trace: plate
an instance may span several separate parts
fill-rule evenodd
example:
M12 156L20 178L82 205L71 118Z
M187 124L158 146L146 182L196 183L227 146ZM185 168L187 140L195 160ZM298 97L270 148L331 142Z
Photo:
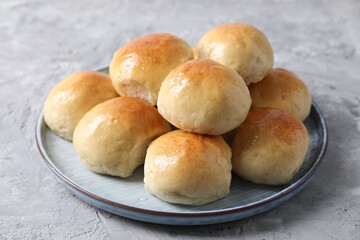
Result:
M313 102L310 115L304 122L310 136L310 145L303 164L291 183L276 187L254 184L233 175L229 194L224 198L214 202L200 206L186 206L164 202L144 190L143 179L143 167L139 167L131 177L124 179L93 173L82 165L76 154L71 142L65 140L52 133L44 121L42 112L38 118L35 137L39 151L47 168L59 182L80 199L96 207L121 216L137 220L154 223L174 225L201 225L227 222L251 216L273 208L294 196L310 182L318 170L327 145L327 132L325 120L317 105ZM106 68L101 71L106 72Z

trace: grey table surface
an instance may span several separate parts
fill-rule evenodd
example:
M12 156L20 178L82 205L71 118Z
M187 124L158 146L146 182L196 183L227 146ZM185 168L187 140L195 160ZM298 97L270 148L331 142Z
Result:
M167 1L163 0L141 1L54 1L0 0L0 117L1 121L0 152L0 239L198 239L360 239L360 54L360 1L290 1L282 0L230 1ZM126 219L97 209L79 200L54 180L42 162L35 143L34 132L36 120L48 93L63 77L76 70L83 69L95 69L108 65L115 50L130 39L151 32L168 32L178 35L194 45L205 31L218 24L230 21L239 21L254 24L267 35L275 51L275 66L284 67L294 72L305 81L327 120L329 132L329 142L328 149L317 176L302 192L282 205L264 213L238 221L214 225L185 227L156 225Z

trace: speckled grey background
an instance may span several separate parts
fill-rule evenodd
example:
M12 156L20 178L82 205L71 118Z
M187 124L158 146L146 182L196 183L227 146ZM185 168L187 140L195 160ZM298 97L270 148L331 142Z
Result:
M163 0L147 1L52 1L0 0L0 122L0 239L187 239L191 238L224 239L360 239L360 54L360 1L287 1L283 0L243 1L167 1ZM42 163L34 141L34 127L39 112L50 89L65 76L75 70L84 69L96 69L109 64L113 51L130 39L149 32L169 32L179 35L194 45L205 31L216 25L228 21L243 21L253 24L265 32L273 46L275 53L276 65L292 70L306 82L327 119L330 136L328 150L317 176L301 193L281 206L262 214L235 222L201 227L172 227L143 223L118 217L96 209L78 199L54 181Z

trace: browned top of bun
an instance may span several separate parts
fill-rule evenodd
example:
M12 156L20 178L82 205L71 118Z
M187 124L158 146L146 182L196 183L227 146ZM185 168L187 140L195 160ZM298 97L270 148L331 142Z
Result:
M231 176L231 149L220 136L212 136L200 135L179 130L177 130L163 135L152 142L147 151L144 169L144 178L145 188L153 194L167 201L177 203L196 205L202 204L213 201L226 195L229 191Z
M210 159L203 157L206 155L206 151L217 149L220 150L219 154L221 157L221 159L230 159L230 149L221 136L213 136L196 134L180 130L176 130L171 132L156 139L156 150L154 151L161 153L161 157L166 157L165 156L178 159L176 161L172 161L172 164L176 164L177 166L181 166L183 164L191 164L191 166L197 165L200 168L204 167L203 161L207 161ZM198 161L194 161L195 158ZM197 169L194 166L193 169Z
M291 91L295 91L305 89L303 88L307 89L306 85L293 73L285 69L281 68L276 68L271 70L265 78L261 81L257 83L251 84L248 86L249 90L252 89L261 88L263 84L266 88L267 89L263 89L262 94L266 95L270 98L280 97L282 96L271 94L271 90L277 90L277 93L283 93Z
M251 110L243 123L238 127L236 135L232 145L232 163L233 171L243 178L256 183L274 185L279 185L289 183L302 164L304 160L308 147L309 139L306 127L299 119L290 114L274 108L261 107Z
M185 49L183 48L188 46L182 39L174 35L167 33L157 33L153 34L149 34L138 38L131 41L116 51L115 56L127 58L129 54L136 54L144 58L151 63L156 64L172 64L175 58L176 60L183 51ZM143 59L139 59L140 62Z
M137 97L147 101L153 105L156 105L157 97L161 84L171 70L186 61L193 58L192 48L182 39L174 35L166 33L157 33L143 36L133 40L123 46L115 52L110 67L110 74L115 88L120 95ZM138 89L131 89L135 87Z
M104 116L104 119L108 119L109 123L113 120L120 119L125 123L131 126L132 129L141 129L144 131L152 131L160 125L163 127L169 127L169 125L160 115L155 108L146 102L132 97L119 97L104 102L98 105L89 113L94 117L92 118L87 115L87 119L93 119L99 116ZM104 128L108 126L115 127L109 124L102 124ZM121 130L122 126L118 126L119 130L114 128L114 131ZM107 118L108 115L111 114L111 118ZM146 121L146 124L143 122Z
M205 33L197 44L199 58L209 58L229 67L239 73L245 81L247 85L251 83L261 81L268 71L272 68L274 60L273 53L271 46L265 35L259 30L252 25L241 23L228 23L219 25Z
M190 60L172 71L163 82L159 93L158 104L158 110L162 116L175 126L183 130L202 134L219 135L231 130L238 126L244 119L250 107L251 101L248 89L240 75L228 67L209 59Z
M311 107L311 95L305 83L298 78L295 74L285 69L280 68L276 68L271 70L267 76L262 81L251 84L248 86L252 100L252 108L263 107L270 107L277 108L283 111L290 113L301 120L303 120L309 115Z
M110 77L105 74L93 71L78 71L68 76L53 88L48 96L44 106L44 117L45 121L52 131L66 139L72 140L72 137L74 129L84 114L96 105L111 98L117 97L118 95L112 85Z
M306 134L307 137L307 131L303 123L296 118L290 114L274 108L263 107L257 108L250 111L245 120L238 129L239 132L240 127L242 134L248 134L254 138L259 138L258 141L272 139L276 139L280 142L295 142L303 139ZM263 136L257 136L260 132Z
M153 106L141 100L130 97L118 97L99 104L86 113L75 128L73 145L82 162L90 169L96 172L108 174L123 177L127 177L131 175L134 169L144 162L147 147L153 139L171 130L170 126L161 116Z

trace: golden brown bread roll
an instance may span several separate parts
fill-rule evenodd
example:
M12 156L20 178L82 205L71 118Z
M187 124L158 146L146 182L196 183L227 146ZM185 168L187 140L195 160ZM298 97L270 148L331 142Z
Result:
M302 122L290 114L274 108L257 108L250 111L246 119L238 128L232 147L232 162L233 170L236 174L245 179L255 183L273 185L282 185L290 182L303 163L309 144L309 138L306 128Z
M229 68L209 59L201 59L189 61L173 70L163 82L159 93L158 104L158 109L161 115L176 127L183 130L202 134L219 135L229 131L239 126L244 119L249 110L251 102L249 92L242 78L234 71Z
M73 137L73 133L76 126L83 115L96 105L104 101L118 96L112 85L110 77L107 75L102 73L91 71L78 71L68 76L52 89L46 100L44 107L44 119L48 127L59 136L71 141Z
M110 69L110 75L114 86L117 92L122 96L131 96L139 98L148 102L153 105L156 105L158 93L162 82L171 70L181 64L193 58L193 54L192 49L185 41L174 35L165 33L159 33L146 35L131 41L116 51L111 62Z
M154 107L143 101L130 97L118 97L99 104L88 112L81 120L75 129L74 134L73 144L76 151L84 165L94 172L112 175L122 177L129 177L135 169L144 162L146 150L151 141L170 130L170 126L160 115Z
M273 51L269 42L265 35L259 30L251 25L240 23L228 23L217 26L205 33L197 45L199 56L199 58L209 58L229 67L239 73L245 81L248 86L251 83L261 81L272 67L274 62Z
M180 130L176 130L161 136L152 142L147 151L144 169L144 178L145 188L154 195L165 201L189 205L199 205L214 201L225 196L229 193L229 189L231 180L231 152L230 148L220 136L208 136L191 133Z
M306 85L293 73L284 69L277 68L270 71L268 75L260 82L249 85L249 89L252 100L252 108L263 107L270 107L277 108L283 111L290 113L296 117L303 121L310 114L311 104L311 96Z

